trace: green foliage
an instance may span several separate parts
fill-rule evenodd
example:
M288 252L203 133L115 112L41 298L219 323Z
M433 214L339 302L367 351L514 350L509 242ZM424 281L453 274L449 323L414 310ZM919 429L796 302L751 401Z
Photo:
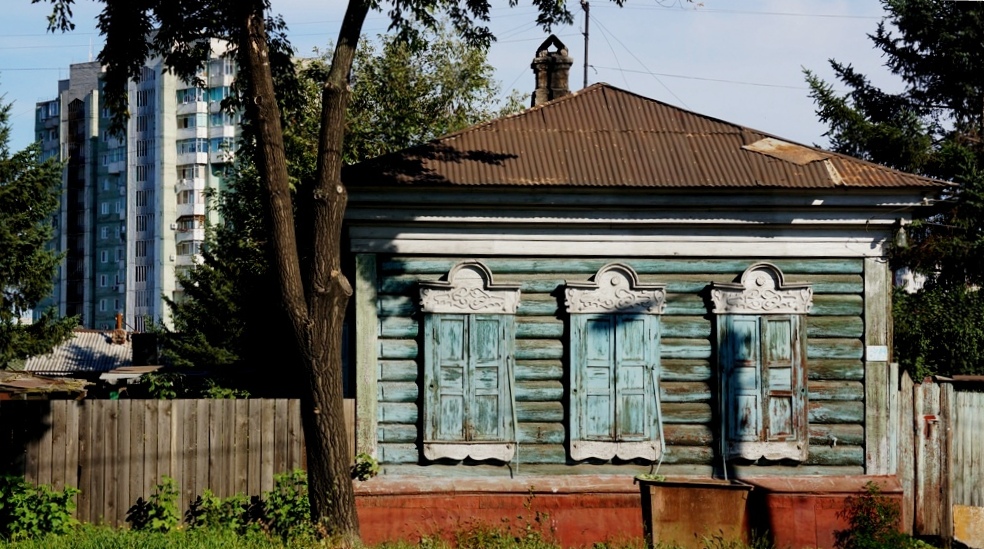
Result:
M8 367L14 362L35 355L47 353L56 345L68 338L76 323L74 318L60 319L52 308L43 313L39 320L24 325L20 320L21 316L31 311L43 299L52 294L53 278L60 256L46 248L53 235L51 220L58 208L62 165L52 160L41 162L40 144L34 144L22 151L12 154L9 149L9 126L10 104L3 104L0 95L0 251L0 320L0 368Z
M256 504L251 505L250 499L240 493L227 498L220 498L214 495L210 490L206 489L190 506L185 515L185 522L192 528L205 528L229 530L243 535L249 529L257 530L256 523L254 519Z
M902 549L913 546L910 537L899 531L900 511L898 505L881 495L878 486L870 481L866 486L866 493L848 498L844 509L838 512L838 516L848 521L849 528L835 533L835 549Z
M141 497L127 512L126 520L134 530L145 530L157 532L169 532L177 529L180 521L180 516L177 505L178 492L173 478L164 476L147 501Z
M893 298L894 336L895 351L901 365L917 381L931 374L949 375L960 374L984 374L984 295L977 289L961 287L948 288L935 285L930 285L914 295L897 289Z
M263 186L253 159L257 157L253 142L245 141L237 156L237 165L226 174L226 189L210 202L223 221L209 228L202 262L180 276L185 298L179 301L168 301L176 333L165 333L162 352L167 363L180 367L201 367L215 373L235 369L235 386L256 394L290 394L290 375L271 379L264 358L270 341L293 340L276 292L269 291L278 284L276 273L270 268L269 241L270 231ZM348 109L344 158L350 163L415 145L519 108L517 100L498 105L499 88L483 47L471 47L442 26L420 35L425 41L413 50L394 36L381 36L359 49L352 71L352 98ZM328 69L329 53L301 63L298 75L299 97L281 103L290 180L296 199L297 235L304 235L313 213L304 205L313 204L310 194L316 173L322 85ZM308 243L302 240L298 245L306 257ZM282 354L292 352L288 346L281 347Z
M984 338L973 324L984 315L983 302L966 288L984 285L984 109L984 4L941 0L881 0L887 15L870 37L886 60L885 65L905 86L900 93L884 92L851 66L831 60L835 75L850 90L844 95L835 94L831 85L806 72L820 120L829 125L828 137L834 150L895 168L955 183L933 215L906 226L907 244L895 247L892 260L895 267L909 267L929 277L929 286L912 297L898 294L895 309L895 334L896 356L917 378L929 373L951 374L980 372L979 360Z
M312 537L315 533L311 520L311 510L308 495L308 485L306 473L301 470L295 470L291 472L274 476L274 488L270 491L263 494L263 505L262 520L265 530L272 535L286 540L296 538Z
M378 475L379 471L379 464L377 460L367 453L360 453L355 456L355 462L352 468L352 478L362 481L368 480Z
M289 546L280 540L270 538L261 532L249 532L238 534L226 529L204 529L176 530L164 533L145 530L119 529L89 525L84 525L70 536L62 536L51 534L32 540L25 540L7 545L0 541L0 547L8 547L14 549L182 549L190 548L201 549L281 549ZM289 547L297 549L303 547L324 547L315 543L303 544L291 542Z
M0 476L0 539L18 540L39 538L47 534L64 535L71 532L78 526L78 522L72 516L75 506L74 498L80 491L69 486L60 492L44 485L35 486L26 482L23 477L7 476Z

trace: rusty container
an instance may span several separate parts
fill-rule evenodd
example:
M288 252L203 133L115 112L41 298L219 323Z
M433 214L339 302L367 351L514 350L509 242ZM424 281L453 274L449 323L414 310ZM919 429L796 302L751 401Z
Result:
M742 482L711 479L684 479L649 480L636 478L636 482L640 485L642 501L643 525L648 547L671 546L686 548L703 548L703 540L718 537L726 541L739 540L747 542L749 537L748 504L749 494L753 487Z

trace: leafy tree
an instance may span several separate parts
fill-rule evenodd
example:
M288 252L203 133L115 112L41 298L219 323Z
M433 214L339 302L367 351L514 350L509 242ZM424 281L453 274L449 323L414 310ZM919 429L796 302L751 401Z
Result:
M22 151L12 154L9 149L9 124L10 104L3 104L0 108L0 251L0 345L0 368L8 367L14 362L34 355L46 353L69 336L76 323L74 318L57 318L54 310L45 311L38 320L32 323L20 323L21 316L36 307L39 301L51 294L53 287L53 276L60 257L46 248L53 234L50 217L58 209L62 166L53 160L42 162L40 158L40 146L35 144Z
M303 379L302 410L308 458L312 519L325 519L336 534L353 539L358 536L358 522L348 468L352 454L345 436L341 369L342 323L352 286L342 272L341 233L348 193L341 180L346 114L351 92L348 80L365 19L370 10L383 10L383 1L349 0L323 84L318 140L316 177L303 203L310 203L310 221L301 224L302 234L296 230L282 115L275 92L287 90L292 71L282 18L267 17L271 0L145 0L138 2L100 0L104 7L97 24L107 41L98 58L107 68L104 93L120 122L125 119L126 81L139 77L140 67L151 54L160 55L177 75L194 81L210 37L228 39L240 69L239 82L249 133L256 145L255 166L266 191L265 201L278 292L291 338L283 343L292 348ZM387 5L392 29L414 50L423 43L421 29L436 28L443 13L453 29L467 44L488 45L494 37L484 23L490 19L490 4L485 0L394 0ZM536 22L544 28L573 21L564 1L532 0L538 11ZM50 29L70 30L73 0L46 0L54 7L49 23Z
M972 373L984 360L984 334L967 319L982 317L983 302L975 288L984 283L984 8L980 3L939 0L881 0L887 15L870 37L876 48L883 52L886 67L905 85L902 91L894 94L880 89L850 65L831 60L835 75L849 90L844 96L834 92L832 85L806 71L819 118L829 126L828 136L834 150L899 169L952 182L955 186L945 195L935 216L915 222L907 228L907 243L893 249L893 264L912 268L928 277L927 287L911 298L898 293L894 304L896 353L901 363L918 377L928 373Z
M290 335L278 332L284 324L270 321L281 314L277 297L264 290L276 285L276 275L270 270L261 183L251 158L254 153L249 147L237 155L238 163L228 178L228 189L215 198L222 222L211 230L202 261L181 279L186 295L176 302L168 299L175 331L164 338L164 354L170 363L181 367L204 366L221 377L220 383L245 388L252 394L292 393L289 380L271 387L270 375L264 375L265 362L256 362L271 339L281 341ZM348 163L395 151L521 108L515 92L500 111L496 109L499 88L483 47L470 47L442 28L426 35L421 49L413 52L394 36L383 36L359 49L353 68L353 97L349 108L344 157ZM328 55L305 61L298 75L302 100L282 109L290 123L285 128L285 142L290 152L288 167L295 189L309 187L315 175L320 84L327 69Z

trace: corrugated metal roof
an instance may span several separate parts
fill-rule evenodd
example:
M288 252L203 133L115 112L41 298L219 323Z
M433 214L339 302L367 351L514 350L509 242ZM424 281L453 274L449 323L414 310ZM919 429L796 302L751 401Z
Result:
M31 372L58 375L93 372L101 372L132 365L132 347L129 339L121 344L112 343L109 332L78 329L73 332L73 337L57 347L49 354L32 357L25 361L24 370Z
M342 178L352 187L403 184L675 188L783 188L818 189L844 187L871 188L942 188L946 183L906 173L817 148L787 142L764 133L688 111L602 83L526 111L478 125L416 147L347 167Z

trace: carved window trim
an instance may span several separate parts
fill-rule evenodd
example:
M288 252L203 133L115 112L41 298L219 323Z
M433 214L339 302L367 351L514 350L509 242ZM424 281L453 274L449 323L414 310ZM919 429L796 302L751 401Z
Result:
M422 446L424 457L429 460L449 459L459 461L466 459L480 461L489 460L510 461L516 453L515 401L513 376L515 361L514 355L515 327L511 316L516 314L520 300L519 284L496 284L488 267L478 260L457 262L449 271L445 281L423 281L419 283L421 310L424 314L425 334L424 340L425 380L424 415L425 426ZM502 366L507 383L508 398L503 394L500 401L507 416L502 418L505 435L504 440L437 440L431 433L435 414L441 414L440 406L432 398L433 384L440 382L440 376L435 374L438 351L432 334L438 320L447 315L490 315L503 317L503 340L501 344L504 354Z
M471 260L458 263L449 272L446 281L428 281L420 282L420 305L423 313L499 314L516 314L520 299L519 284L498 284L494 283L491 271L480 261Z
M810 284L803 283L787 284L780 269L771 263L762 262L750 266L742 275L739 283L712 283L711 298L714 305L713 314L808 314L811 308L813 292Z
M582 354L586 336L583 325L591 318L606 315L630 317L661 315L665 308L666 286L658 284L640 283L636 272L630 266L620 263L609 263L600 268L588 281L567 281L565 291L565 309L571 316L570 338L571 360L570 428L571 435L569 452L572 460L579 461L589 459L610 460L616 458L627 460L640 459L655 461L663 454L659 395L659 348L660 330L658 319L646 324L651 340L647 340L648 374L646 381L646 395L650 398L648 414L654 424L653 439L628 441L620 440L596 440L581 436L583 428L575 423L581 421L582 396L577 393L580 382ZM616 326L623 321L613 320L612 327Z
M812 307L812 286L807 283L786 284L782 271L772 263L760 262L752 265L745 270L738 283L714 283L711 287L711 298L717 318L717 346L719 374L721 378L719 397L722 451L727 458L804 461L808 458L809 439L805 318ZM790 422L796 430L796 434L781 440L768 440L770 435L764 427L755 440L734 437L731 432L736 418L730 407L737 396L731 393L740 389L730 387L736 382L731 371L734 365L729 363L736 357L731 356L738 341L731 338L729 332L732 322L755 323L758 340L751 342L758 370L755 378L764 383L757 394L761 404L757 411L763 425L772 420L768 399L773 394L792 398ZM771 321L789 323L791 371L787 377L792 386L778 388L766 386L770 376L766 356L766 325Z

